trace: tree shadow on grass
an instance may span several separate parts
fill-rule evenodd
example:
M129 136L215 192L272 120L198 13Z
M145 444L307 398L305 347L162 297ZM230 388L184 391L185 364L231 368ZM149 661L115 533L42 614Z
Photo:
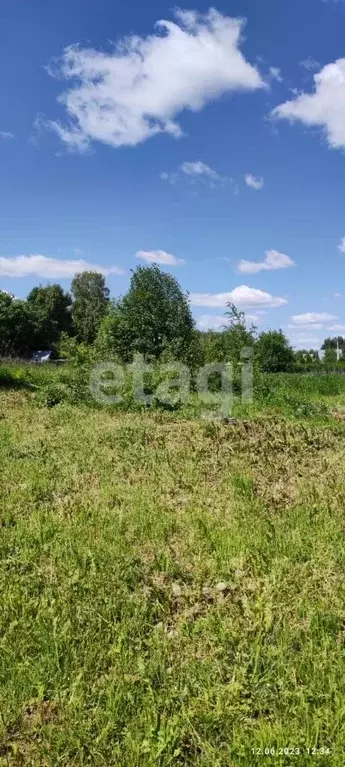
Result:
M31 390L34 388L32 384L28 380L23 377L18 376L8 370L0 370L0 390L4 389L7 390L18 390L22 389Z

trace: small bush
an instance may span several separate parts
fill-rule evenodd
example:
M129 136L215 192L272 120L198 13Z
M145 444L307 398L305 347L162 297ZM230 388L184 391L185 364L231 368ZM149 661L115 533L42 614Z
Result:
M43 407L52 408L64 402L69 401L70 398L69 395L68 387L60 382L49 384L41 389L39 389L36 395L36 400L39 405Z

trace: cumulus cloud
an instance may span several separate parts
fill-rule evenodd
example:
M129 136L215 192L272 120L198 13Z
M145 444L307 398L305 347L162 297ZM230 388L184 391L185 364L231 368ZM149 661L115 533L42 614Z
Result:
M110 275L115 274L120 275L124 274L124 270L117 266L104 267L98 264L89 263L83 260L62 260L41 255L22 255L14 257L0 257L0 276L17 277L36 276L46 278L52 278L56 279L71 278L77 273L88 271L95 271L100 272L105 275Z
M301 326L299 325L313 326L317 325L322 328L324 325L337 319L337 316L323 312L307 312L301 314L292 316L292 322L296 325Z
M345 325L337 324L336 324L329 326L327 329L330 331L341 333L344 333L345 331Z
M254 262L246 260L241 260L238 265L238 270L243 273L257 273L264 270L268 271L273 270L285 269L294 266L295 262L290 257L275 250L266 251L264 261L260 262Z
M256 177L251 174L247 174L245 177L245 183L246 183L248 187L252 188L257 191L261 190L263 188L264 184L264 180L261 176L261 179Z
M60 96L59 101L66 108L68 119L65 125L53 120L47 123L70 148L85 152L91 141L100 141L113 147L134 146L157 134L164 132L176 138L182 136L182 130L176 118L184 110L200 111L206 104L226 93L237 91L252 91L266 86L257 68L248 62L240 50L244 20L222 15L213 8L205 14L189 11L175 10L175 21L158 20L154 33L145 38L135 35L124 38L107 53L75 44L66 48L60 60L56 61L48 70L50 74L73 82L71 88Z
M323 67L318 73L313 76L314 82L314 93L301 93L294 99L277 106L272 113L273 118L287 119L291 122L299 121L308 126L319 126L324 130L329 146L334 149L345 148L345 58L341 58Z
M15 138L14 134L12 132L0 130L0 139L6 139L10 140Z
M267 292L243 285L237 287L231 291L217 294L197 293L191 293L190 298L192 305L197 306L213 307L215 308L224 307L229 303L233 303L240 308L258 308L263 307L268 308L281 306L287 303L287 299L273 296Z
M166 252L162 250L154 250L152 251L141 251L137 252L136 257L149 263L156 263L156 264L173 266L180 265L185 263L183 259L178 258L174 255Z
M338 249L341 253L345 253L345 235L341 240L339 244Z

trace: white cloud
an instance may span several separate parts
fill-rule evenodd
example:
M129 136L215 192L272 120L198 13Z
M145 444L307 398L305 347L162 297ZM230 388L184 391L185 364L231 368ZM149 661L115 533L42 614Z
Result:
M206 164L199 160L197 161L186 161L181 164L176 171L168 173L164 172L160 174L160 178L173 185L178 181L184 179L194 184L197 182L205 184L213 188L221 186L225 186L228 182L234 184L233 179L223 176Z
M219 330L225 328L227 324L227 318L223 315L210 315L206 314L200 316L197 321L197 326L202 330L210 330L208 329ZM246 325L249 326L253 323L254 324L259 324L263 322L262 313L257 313L255 314L246 314L245 319Z
M226 323L226 318L222 315L201 315L197 321L197 325L200 330L219 330L225 327Z
M249 63L240 50L244 20L223 16L213 8L205 14L187 11L175 11L176 22L162 20L157 22L155 32L145 38L133 35L123 39L108 53L77 45L66 47L62 57L48 70L51 75L74 81L72 87L60 96L59 101L66 107L68 122L64 125L53 120L46 124L71 148L84 152L92 141L100 141L114 147L136 145L159 133L166 133L177 138L183 134L176 117L185 110L200 111L206 104L226 93L237 91L252 91L266 86L257 68Z
M325 326L324 323L316 323L312 322L314 323L306 323L288 324L287 328L291 330L297 331L296 330L298 326L298 330L309 330L310 332L310 329L315 330L319 330L323 328Z
M205 177L213 181L223 181L223 177L221 176L214 170L201 161L200 160L193 162L185 162L180 166L183 173L188 176L197 177Z
M0 257L0 276L18 277L35 276L46 278L72 278L74 274L86 271L95 271L100 272L105 275L110 275L115 274L120 275L124 274L124 270L116 266L104 267L97 264L89 263L83 260L61 260L40 255L23 255L14 257Z
M290 337L290 341L293 347L300 348L308 347L312 347L318 349L321 344L321 339L317 336L313 335L309 335L301 333Z
M212 178L219 178L218 174L211 168L201 161L189 162L186 161L180 166L183 173L187 175L194 176L205 175Z
M193 306L218 307L225 307L229 302L234 303L237 307L244 308L276 307L281 306L288 302L285 298L276 297L264 291L246 286L242 285L229 292L215 294L197 293L193 293L189 296Z
M328 327L327 330L335 332L344 333L345 331L345 325L338 324L334 324L334 325Z
M299 62L300 66L310 72L319 69L321 65L320 64L316 59L310 56Z
M262 315L266 313L264 312L257 312L259 313L251 314L246 314L246 321L249 323L260 324L264 321Z
M163 172L160 174L160 178L165 181L166 181L172 185L174 185L176 182L178 178L178 173L176 172L166 173L168 172Z
M283 80L280 68L271 66L269 69L269 71L270 77L278 82L282 82Z
M6 139L10 140L15 138L14 134L12 132L0 130L0 139Z
M264 185L264 181L263 177L259 178L256 177L251 174L247 174L245 177L245 182L247 186L252 188L258 191L262 189Z
M338 249L341 253L345 253L345 237L343 237L340 242L338 248Z
M337 319L337 316L329 314L325 312L309 312L295 315L291 318L294 325L302 325L313 326L317 325L320 327L324 326L324 325Z
M272 117L291 120L291 122L300 121L309 126L319 126L324 129L330 148L345 148L345 58L341 58L323 67L318 73L313 76L315 87L313 93L301 93L294 100L288 101L276 107L272 113Z
M151 251L141 251L137 252L136 257L149 263L154 263L162 265L168 265L173 266L180 265L185 263L183 259L178 258L174 255L166 252L162 250L155 250Z
M295 265L295 263L289 256L282 254L275 250L266 251L264 261L260 262L254 262L245 260L241 260L238 265L238 270L242 273L257 273L266 269L266 271L283 269L291 267Z

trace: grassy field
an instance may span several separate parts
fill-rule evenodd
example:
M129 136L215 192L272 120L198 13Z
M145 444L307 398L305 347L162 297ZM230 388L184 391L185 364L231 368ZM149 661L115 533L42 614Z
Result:
M4 373L0 393L1 528L0 581L2 599L0 625L0 765L164 767L172 766L227 767L266 765L344 765L345 737L345 482L345 385L344 380L277 377L261 387L253 406L235 405L236 425L228 425L192 417L193 407L179 413L150 412L136 413L112 412L68 401L58 404L36 394L38 383L51 386L50 373L39 371L17 376L17 385Z

